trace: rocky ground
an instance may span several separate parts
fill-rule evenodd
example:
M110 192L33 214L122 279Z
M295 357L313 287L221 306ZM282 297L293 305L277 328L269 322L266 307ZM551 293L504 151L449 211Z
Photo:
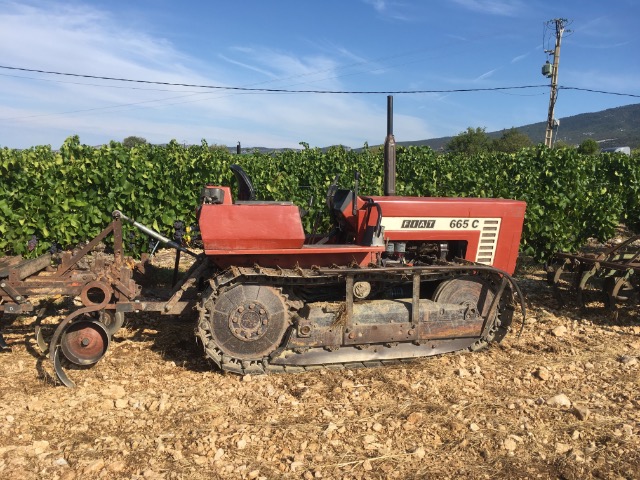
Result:
M640 477L640 323L637 310L625 308L614 321L606 311L581 312L575 305L560 310L541 268L528 268L517 275L528 302L529 317L520 337L517 326L501 343L481 352L445 355L398 366L357 370L325 370L300 374L238 377L213 370L194 339L194 319L169 320L160 316L132 315L114 339L107 356L91 369L71 372L79 387L71 389L52 385L46 374L50 366L39 357L31 333L32 317L19 317L4 327L12 352L0 354L0 478L14 479L124 478L128 479L281 478L301 479L422 478L595 478L628 479Z

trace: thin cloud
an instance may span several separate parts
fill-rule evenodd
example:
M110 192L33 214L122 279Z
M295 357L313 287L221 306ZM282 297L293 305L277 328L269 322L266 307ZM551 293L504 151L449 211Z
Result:
M633 92L637 91L637 87L640 83L640 75L631 73L626 73L619 71L612 72L595 69L587 70L570 70L565 73L561 72L560 79L560 83L568 86L618 92Z
M385 18L406 22L415 21L415 18L402 12L403 5L399 3L388 2L387 0L361 0L366 4L370 5L379 14L384 14Z
M273 74L273 73L261 68L242 62L229 58L222 54L217 55L228 63L256 72L260 73L266 76L273 78L277 78L277 75Z
M632 42L629 41L625 41L627 42L622 42L611 44L581 44L577 45L577 47L587 49L611 49L623 47L628 45Z
M463 41L467 41L467 38L456 34L447 34L446 36L455 40Z
M373 7L378 13L382 13L386 10L387 2L384 0L363 0L365 4L367 4Z
M456 4L464 8L471 10L492 15L507 16L516 16L523 11L525 4L520 0L451 0Z
M487 78L491 77L498 69L497 68L488 71L479 76L473 80L474 83Z
M519 55L513 58L512 57L511 64L516 63L520 61L529 56L530 53L524 53L526 54Z

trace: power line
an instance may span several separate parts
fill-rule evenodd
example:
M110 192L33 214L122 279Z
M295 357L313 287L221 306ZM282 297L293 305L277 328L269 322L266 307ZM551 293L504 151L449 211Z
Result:
M139 90L153 92L169 92L178 93L183 92L197 94L203 94L203 92L190 90L179 90L164 88L147 88L132 86L111 85L105 84L81 82L81 81L56 80L48 78L38 78L34 76L15 75L0 73L0 76L4 77L28 80L32 80L42 82L59 83L73 85L95 87L116 89Z
M640 98L640 95L636 94L623 93L598 90L585 88L565 86L560 86L557 88L567 90L583 91L587 92L604 94L629 97Z
M447 89L435 90L408 90L380 91L335 90L296 90L277 88L261 88L230 86L223 86L199 84L175 83L170 82L145 80L100 76L62 72L6 66L0 65L0 69L5 69L28 72L65 76L123 82L157 85L211 89L216 90L226 90L252 92L275 93L329 94L410 94L433 93L451 93L472 92L493 91L538 88L545 87L548 85L534 85L476 88Z
M260 93L281 93L294 94L298 93L313 94L409 94L432 93L452 93L498 91L538 88L548 87L548 85L530 85L497 87L475 88L419 90L371 91L345 90L296 90L281 88L264 88L229 86L222 86L199 84L178 83L110 77L33 69L0 65L0 69L38 73L73 77L155 85L210 89L219 90L230 90ZM594 89L559 85L558 89L581 91L620 96L640 98L639 94L606 91ZM94 84L67 82L72 84L111 88L121 88L115 86ZM35 80L43 80L30 77L22 77L17 76L13 78L23 78ZM150 91L172 91L170 90L154 90ZM0 76L11 76L1 74ZM196 94L198 92L188 92Z
M428 90L367 91L327 90L296 90L286 89L203 85L142 80L99 76L33 69L0 65L1 69L74 77L154 85L175 86L194 88L237 91L246 94L258 94L263 93L274 94L388 94L454 93L477 92L498 92L508 94L507 90L518 90L547 87L547 85L533 85L498 87ZM114 105L47 114L38 114L8 119L4 118L0 120L15 120L48 116L70 114L112 109L161 102L168 100L201 95L205 93L190 92L186 95L182 95L160 99L135 102ZM558 89L581 91L604 94L640 98L640 95L567 86L557 86ZM98 87L139 89L136 87L119 87L111 85L104 85L73 82L60 82ZM28 77L13 76L17 78L23 78L35 80L47 80ZM177 105L190 102L178 102L163 106ZM170 91L172 90L146 89L152 91ZM12 75L0 74L0 76L12 76Z

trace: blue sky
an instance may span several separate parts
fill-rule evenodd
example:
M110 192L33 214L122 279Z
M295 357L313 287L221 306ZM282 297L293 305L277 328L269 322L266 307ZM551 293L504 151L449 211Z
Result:
M549 84L539 71L547 58L544 49L553 47L552 31L543 29L546 20L568 18L572 32L563 36L559 74L559 85L640 95L639 37L640 1L543 0L300 0L174 1L170 0L0 1L0 66L193 85L301 90L360 91L448 90ZM129 83L0 69L0 146L20 148L47 143L57 149L67 136L78 134L83 143L95 145L137 134L154 143L206 141L211 144L297 148L302 141L318 147L341 143L352 147L383 143L386 132L386 95L271 93L205 89L192 87ZM486 127L488 132L546 120L549 87L495 92L394 94L394 132L397 141L416 140L457 134L469 127ZM556 107L557 118L640 102L638 98L561 89Z

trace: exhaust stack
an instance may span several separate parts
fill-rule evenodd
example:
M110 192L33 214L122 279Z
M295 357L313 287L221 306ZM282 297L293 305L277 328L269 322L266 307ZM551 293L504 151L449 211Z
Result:
M393 96L389 95L387 98L387 134L384 146L384 196L395 196L396 172L396 145L393 133Z

